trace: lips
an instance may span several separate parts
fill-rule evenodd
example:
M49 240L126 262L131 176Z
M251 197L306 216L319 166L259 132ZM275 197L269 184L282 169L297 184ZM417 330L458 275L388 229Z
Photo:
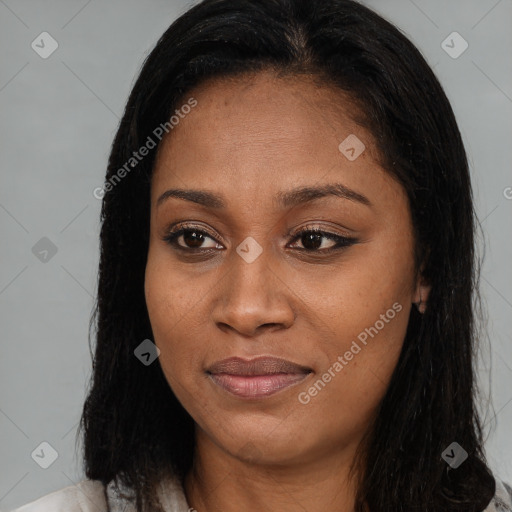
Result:
M260 357L248 360L237 357L233 357L215 363L205 371L216 385L236 396L248 399L254 399L266 397L303 380L311 373L312 369L287 360L273 357Z

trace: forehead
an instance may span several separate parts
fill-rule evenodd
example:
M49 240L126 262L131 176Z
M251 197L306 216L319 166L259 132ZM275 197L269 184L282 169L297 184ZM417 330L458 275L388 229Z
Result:
M361 114L347 93L316 83L308 77L278 77L270 72L252 75L209 80L189 92L183 102L192 96L197 102L197 106L181 119L178 125L164 137L159 148L152 181L152 188L160 190L170 185L182 187L237 190L241 195L244 190L253 194L268 193L269 188L288 189L294 186L341 180L349 181L351 187L361 187L387 179L377 162L378 155L371 133L353 120ZM340 149L340 144L347 140L360 142L364 150L356 160L350 161Z
M164 138L161 147L174 138L177 144L184 136L192 142L191 137L200 138L206 143L215 139L215 146L219 151L226 146L232 147L234 143L257 144L272 142L269 146L277 146L279 142L301 140L300 147L304 145L305 139L309 139L313 142L328 132L333 134L341 129L356 131L364 135L368 146L373 146L371 134L353 120L361 117L361 113L348 93L325 85L320 85L310 76L289 76L279 77L269 71L255 74L210 79L190 91L181 102L185 103L188 97L194 97L199 104Z

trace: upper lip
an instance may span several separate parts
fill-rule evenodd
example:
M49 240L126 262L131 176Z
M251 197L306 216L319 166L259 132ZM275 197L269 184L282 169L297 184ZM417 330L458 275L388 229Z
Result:
M310 373L312 369L281 358L263 356L248 360L238 357L232 357L216 362L207 369L207 373L216 374L245 375L249 376L266 375L281 373L289 374Z

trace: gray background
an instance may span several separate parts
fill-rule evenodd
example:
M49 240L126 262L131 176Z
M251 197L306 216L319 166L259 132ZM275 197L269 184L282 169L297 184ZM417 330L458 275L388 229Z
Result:
M75 450L75 434L91 366L87 338L88 325L96 284L100 203L91 192L103 182L109 148L133 81L143 60L169 24L191 4L180 0L121 1L77 0L0 0L0 124L1 154L0 223L1 227L0 308L2 330L0 368L0 509L6 510L83 479L79 454ZM512 484L512 396L511 289L512 281L511 198L512 115L512 0L366 0L367 4L398 25L418 46L439 77L453 105L470 157L478 213L485 231L486 257L482 274L482 291L488 311L487 338L479 365L484 397L491 395L494 409L484 409L490 464L499 476ZM42 59L30 45L44 30L50 33L60 46L48 59ZM47 469L40 468L30 455L45 440L56 450L59 458ZM440 45L454 30L460 33L470 46L457 58L450 57ZM57 253L36 256L32 249L45 236L56 246ZM460 41L448 42L455 50L461 49Z

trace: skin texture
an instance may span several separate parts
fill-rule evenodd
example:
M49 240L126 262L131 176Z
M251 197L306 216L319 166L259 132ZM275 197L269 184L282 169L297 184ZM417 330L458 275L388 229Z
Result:
M194 468L186 477L185 489L189 505L199 511L352 511L354 504L354 483L347 477L358 445L368 428L398 360L412 303L428 297L428 287L417 279L414 265L412 228L407 197L401 185L380 167L372 135L352 120L355 107L342 92L316 85L307 78L279 78L268 72L226 80L210 80L188 94L197 100L197 106L161 141L152 181L150 241L145 284L146 300L155 342L161 352L159 360L172 390L195 421L197 446ZM263 355L280 357L314 370L304 380L269 397L251 401L237 398L214 384L204 370L215 362L235 355L248 359ZM273 199L276 194L301 186L314 186L337 182L367 197L370 206L346 198L327 196L285 209ZM293 239L305 227L354 238L359 242L326 254L320 251L336 244L325 236L316 252L304 252L304 238ZM226 208L211 208L172 196L157 206L157 200L168 188L197 189L223 194ZM207 232L202 243L178 238L180 246L210 249L209 255L180 252L163 239L178 221ZM402 308L351 358L338 373L332 367L365 329L375 325L395 303ZM367 147L358 158L350 162L337 146L352 133ZM261 246L262 253L249 264L235 250L249 236ZM306 404L298 401L330 367L335 376Z

